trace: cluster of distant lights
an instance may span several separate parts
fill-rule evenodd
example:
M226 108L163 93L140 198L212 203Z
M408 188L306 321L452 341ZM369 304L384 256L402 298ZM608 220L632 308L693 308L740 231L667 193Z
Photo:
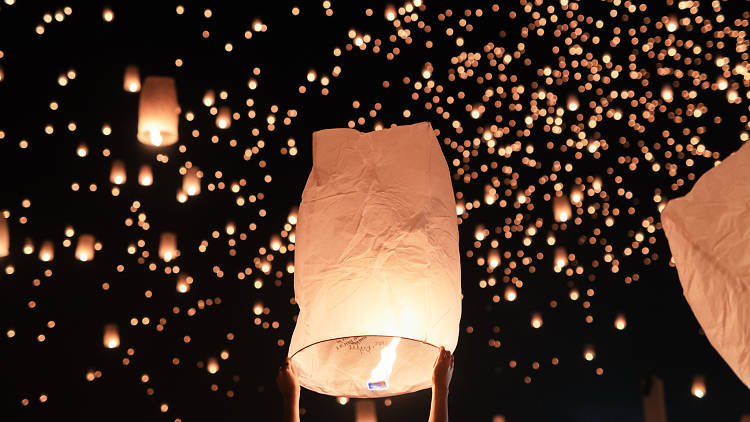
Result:
M471 19L503 10L496 4L487 9L439 12L433 27L419 14L427 11L426 5L416 0L399 7L387 6L382 17L393 26L393 33L382 39L352 28L347 31L345 48L335 47L333 57L368 52L394 61L404 46L420 42L421 36L444 35L458 47L468 48L442 62L439 54L399 81L376 81L384 91L399 82L410 89L412 104L399 113L408 120L420 106L443 122L433 126L450 129L457 135L452 139L444 130L437 136L452 152L447 156L458 188L463 183L469 189L480 185L484 195L474 199L456 189L458 223L470 223L473 211L492 206L511 210L503 225L476 224L473 247L463 253L488 273L488 277L477 282L480 289L505 287L489 298L492 303L517 301L525 284L513 271L523 268L531 275L548 255L523 251L541 241L554 250L550 269L567 277L583 276L588 270L575 254L557 242L567 229L584 224L584 218L603 219L603 225L578 238L578 246L601 247L602 259L588 263L592 269L607 265L612 274L619 274L624 257L641 256L645 266L661 258L652 251L660 225L652 215L641 218L641 226L629 229L630 245L613 245L602 235L622 215L639 216L663 209L670 191L676 196L684 192L685 181L677 170L693 167L702 158L718 164L722 157L708 149L701 139L708 129L691 120L712 115L711 124L723 123L720 104L699 102L702 92L724 91L726 105L742 105L750 98L750 71L745 30L717 28L725 21L719 0L710 2L714 21L699 15L698 1L666 2L694 16L646 16L644 25L621 28L615 24L626 14L647 12L647 4L613 0L609 22L576 14L579 4L563 0L540 7L522 1L523 10L534 22L521 28L522 38L545 35L548 30L558 38L565 36L565 47L551 46L559 65L535 64L524 42L468 46L461 32L470 33L474 29ZM612 166L595 175L576 177L570 186L559 180L575 169L577 159L600 160L615 145L633 152L615 159L626 170L669 174L675 181L666 189L656 188L651 200L656 206L637 205L620 172ZM293 259L282 256L293 251L296 215L293 209L282 229L253 260L254 265L235 275L241 280L255 275L252 286L260 290L270 277L278 287L282 278L294 273ZM224 183L220 169L208 175L187 161L179 168L184 180L174 197L180 204L201 193L201 185L213 176L208 191L229 189L239 206L264 200L264 193L239 194L249 183L244 179ZM606 123L624 122L636 137L644 133L657 116L665 117L684 129L680 132L662 129L659 142L602 138L595 128ZM390 104L384 100L368 106L354 98L351 109L358 116L346 122L349 128L378 131L387 127L381 115ZM229 97L229 92L208 90L200 101L215 118L216 129L227 130L244 115L216 103ZM76 259L90 262L104 246L92 234L77 234L73 226L66 226L63 248L74 247ZM307 69L297 92L304 95L317 83L320 95L328 95L343 66L334 64L329 71ZM290 127L299 111L271 105L262 128L270 135L279 123ZM176 234L162 232L156 255L167 264L181 255ZM45 239L37 246L27 237L22 252L46 262L54 260L54 242ZM126 163L114 158L109 175L111 195L119 196L119 186L129 182ZM267 319L271 309L258 300L252 307L254 325L278 330L280 322ZM148 218L139 201L133 201L125 225L150 230ZM595 288L578 288L572 282L567 298L589 310ZM34 31L44 36L46 25L62 22L74 11L69 7L44 15ZM175 291L186 294L194 280L176 265L166 265L163 272L177 275ZM555 161L547 174L535 156L536 150L560 151L560 159L573 155L571 162ZM658 76L674 76L674 82L653 86L639 60L659 63ZM460 81L482 84L500 80L476 99L450 83ZM141 91L141 80L136 66L125 69L123 88L133 94ZM143 266L153 254L140 238L126 248ZM120 348L119 327L111 323L103 331L103 346L114 349ZM144 188L158 183L151 165L140 165L136 182ZM214 375L230 354L227 350L198 364ZM697 30L705 35L714 31L714 37L705 43L678 39L673 33ZM719 75L710 80L706 73L680 68L704 62L714 66ZM236 234L247 239L236 223L229 220L223 230L233 248ZM523 70L533 71L540 81L527 84L512 71L519 62ZM221 303L221 298L205 298L184 312L191 316L207 306ZM261 139L241 153L246 161L259 154L267 143ZM706 393L705 378L695 376L691 394L701 399ZM257 19L243 35L248 40L269 28ZM634 45L626 64L613 52L623 42ZM569 136L566 141L532 145L522 139ZM290 137L278 152L292 157L298 154L296 141ZM64 88L78 77L74 68L58 76L57 83ZM255 67L247 82L248 90L256 90L260 81L261 67ZM747 142L748 117L743 115L736 141ZM532 313L529 326L537 330L544 326L543 312ZM524 172L538 170L536 183L530 183L510 165L514 164ZM612 323L617 331L627 329L627 317L619 312ZM96 190L101 186L73 181L71 191ZM501 243L521 237L519 250L501 250ZM710 52L733 46L741 60ZM583 360L594 361L597 355L593 345L583 346ZM247 98L247 119L257 118L255 99ZM608 41L581 28L587 24L613 37ZM587 41L606 51L599 57L585 50ZM91 383L102 376L102 371L91 369L84 376ZM82 142L74 153L82 159L92 151ZM103 9L102 20L113 23L116 11ZM131 318L130 325L150 325L149 317ZM749 14L745 12L733 25L747 27ZM184 120L191 123L198 112L184 109ZM331 1L323 1L324 15L333 16ZM613 198L630 204L625 209L609 204ZM6 83L2 65L4 52L0 49L0 82ZM109 136L114 130L107 122L101 128L102 135ZM638 273L623 277L626 284L639 280ZM205 136L198 128L188 132L193 139ZM488 340L491 349L502 346L498 338ZM207 251L208 239L197 245L200 253ZM75 133L78 123L70 121L65 129ZM544 221L543 214L552 209L553 222ZM165 163L171 158L159 152L156 161ZM44 134L55 134L55 126L46 124ZM61 103L52 99L48 107L55 112ZM559 94L563 87L575 88L576 93ZM9 276L16 271L12 263L3 270ZM230 54L235 45L227 41L223 49ZM428 51L437 46L427 39L423 44ZM213 272L219 279L225 275L218 265ZM160 318L156 327L161 332L167 320ZM209 237L217 240L223 234L215 229ZM110 158L111 150L103 147L100 155ZM18 333L11 327L5 334L11 339ZM300 16L301 7L293 7L290 15ZM21 138L19 148L28 148L29 141ZM214 12L205 8L203 16L209 20ZM261 128L252 130L253 137L262 137ZM185 14L185 6L177 5L176 14ZM29 209L32 201L23 199L22 208ZM159 266L151 261L147 267L154 272ZM595 320L590 312L584 319L589 324ZM690 171L685 177L690 181L698 177ZM509 11L511 20L520 17L516 11ZM365 9L365 16L377 15L372 9ZM184 60L177 58L173 64L181 68ZM11 212L6 209L1 216L10 220ZM465 333L472 334L476 328L467 325ZM42 404L49 398L43 393L38 399ZM268 184L273 176L269 172L263 179ZM276 344L282 348L286 342L279 337ZM262 218L268 211L261 208L257 213ZM510 360L509 367L516 368L519 362ZM537 371L541 363L534 361L531 366ZM236 148L238 140L231 139L229 145ZM150 376L142 374L141 381L147 383ZM615 82L628 78L619 88ZM247 225L254 232L258 223ZM205 29L202 38L212 37ZM181 143L179 153L188 151ZM596 280L592 271L586 278ZM174 314L184 311L174 306ZM7 138L0 129L0 140ZM167 412L166 402L159 409Z

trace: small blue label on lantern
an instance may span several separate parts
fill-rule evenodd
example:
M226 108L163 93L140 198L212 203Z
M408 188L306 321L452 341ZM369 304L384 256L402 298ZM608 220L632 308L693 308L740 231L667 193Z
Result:
M387 390L388 388L388 383L385 381L379 381L377 382L369 382L367 383L369 391L376 391Z

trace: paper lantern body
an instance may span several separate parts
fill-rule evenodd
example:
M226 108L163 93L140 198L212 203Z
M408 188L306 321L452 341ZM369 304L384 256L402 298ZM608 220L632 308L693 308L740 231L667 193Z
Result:
M304 190L297 220L295 256L295 294L300 310L288 353L302 386L324 394L351 397L383 397L411 392L430 387L433 365L440 346L453 351L457 343L461 310L460 268L456 208L449 170L438 142L428 122L367 133L350 129L331 129L313 133L313 167ZM395 361L385 358L384 373L372 374L387 352L395 352Z
M661 219L679 275L686 299L712 345L743 382L750 388L750 290L750 146L745 145L721 163L704 174L685 197L671 200L662 211Z
M157 146L167 146L176 143L178 139L178 127L180 110L177 100L177 93L174 79L170 77L149 76L145 80L140 93L138 131L137 138L141 143Z

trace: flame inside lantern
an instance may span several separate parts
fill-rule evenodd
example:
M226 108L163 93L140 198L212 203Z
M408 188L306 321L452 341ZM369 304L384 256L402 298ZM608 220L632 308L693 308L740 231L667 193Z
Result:
M399 337L394 337L389 345L385 347L381 350L381 358L378 364L372 370L369 378L367 382L367 386L369 390L374 391L386 390L389 388L388 381L390 377L396 357L396 350L401 338Z

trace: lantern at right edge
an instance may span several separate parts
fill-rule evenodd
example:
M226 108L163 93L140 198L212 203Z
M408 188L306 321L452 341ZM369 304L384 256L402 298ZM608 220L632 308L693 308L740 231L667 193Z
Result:
M702 176L687 195L670 201L662 211L661 218L686 299L711 344L745 384L750 388L750 290L750 146L745 145Z

